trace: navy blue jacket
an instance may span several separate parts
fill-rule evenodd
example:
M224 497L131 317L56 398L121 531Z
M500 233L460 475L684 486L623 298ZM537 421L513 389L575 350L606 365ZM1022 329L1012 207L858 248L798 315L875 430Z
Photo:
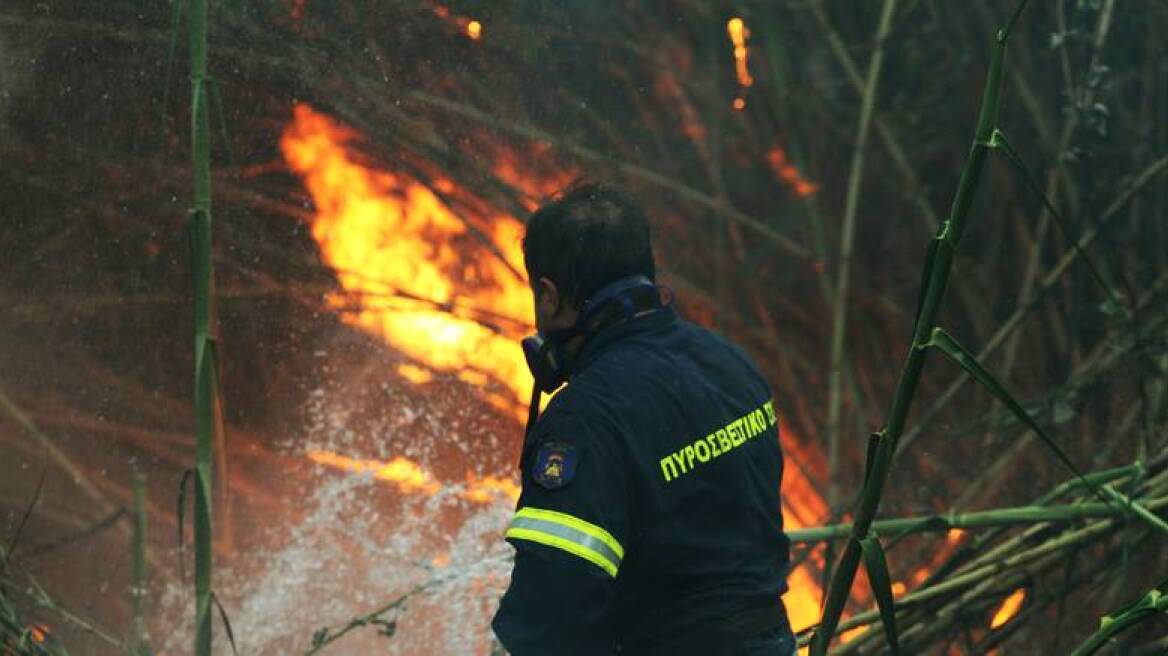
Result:
M572 381L557 394L526 439L521 457L522 493L506 537L517 551L512 580L493 622L495 633L511 654L730 654L743 638L787 623L779 596L785 591L790 547L782 529L780 486L783 467L771 390L745 353L711 332L679 319L671 307L606 328L586 344L575 363Z

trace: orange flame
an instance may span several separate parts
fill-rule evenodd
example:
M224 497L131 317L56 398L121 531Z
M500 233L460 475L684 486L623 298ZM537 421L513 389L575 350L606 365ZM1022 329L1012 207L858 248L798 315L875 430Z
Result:
M466 26L466 35L473 40L479 40L482 35L482 24L476 20L470 20Z
M962 541L966 534L965 529L955 528L950 528L946 534L946 542L954 547Z
M430 473L411 460L398 456L387 462L375 460L363 460L344 456L321 450L308 450L307 457L314 462L340 470L358 473L370 472L377 479L393 483L405 492L420 492L430 497L441 490L441 485L435 481Z
M991 630L999 628L1009 622L1012 618L1016 616L1021 609L1026 597L1025 589L1019 588L1003 601L993 615L990 626Z
M26 627L33 643L38 644L43 644L48 639L49 631L48 625L44 624L31 624Z
M739 84L743 87L751 87L754 81L749 71L748 64L748 52L746 46L746 39L750 34L742 18L734 17L727 22L727 30L733 46L733 52L736 64L736 73Z
M522 224L509 216L495 216L478 231L491 239L493 249L478 241L465 222L451 211L429 188L405 176L369 170L356 162L345 146L355 139L355 134L301 103L280 142L286 162L303 177L317 209L311 230L326 263L336 269L341 287L362 301L355 309L345 294L332 294L326 301L342 312L343 320L379 336L418 363L398 368L401 374L416 383L427 379L428 370L456 373L483 390L488 401L522 420L525 415L522 405L532 381L517 341L533 321L529 285L514 272L522 270L520 243ZM486 326L474 316L505 317L509 326Z
M405 493L418 493L433 497L445 487L432 474L416 462L401 456L388 461L354 458L320 450L308 450L307 457L314 462L341 471L356 473L370 473L375 479L392 483ZM478 477L468 474L465 485L458 496L474 503L489 504L502 500L513 502L518 498L520 489L513 481L492 476Z
M784 528L788 530L812 526L821 522L829 515L829 509L821 497L817 494L803 469L789 460L783 474L782 495ZM821 598L820 584L808 562L788 574L788 591L783 598L792 628L797 631L810 627L819 621ZM785 424L780 423L781 441L785 450L789 451L798 442ZM813 454L802 454L805 466L813 470L822 469L823 463L816 462Z

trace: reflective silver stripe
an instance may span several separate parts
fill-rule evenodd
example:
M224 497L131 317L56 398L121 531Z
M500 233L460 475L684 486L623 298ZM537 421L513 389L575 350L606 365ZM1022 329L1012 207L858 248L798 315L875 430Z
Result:
M510 529L518 529L522 531L530 531L547 535L567 541L599 556L609 563L612 568L603 568L614 576L620 565L622 557L614 551L603 541L585 532L557 522L529 517L517 516L510 522Z

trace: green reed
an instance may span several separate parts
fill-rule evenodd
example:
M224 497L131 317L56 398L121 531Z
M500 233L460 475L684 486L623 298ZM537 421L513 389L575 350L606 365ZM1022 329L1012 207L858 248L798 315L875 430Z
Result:
M210 656L212 641L212 517L212 482L218 382L216 343L212 328L213 315L212 298L213 293L210 150L207 63L207 0L191 0L189 7L192 98L192 145L194 204L189 224L192 248L192 272L194 295L196 455L194 509L195 586L196 604L194 653L198 656Z

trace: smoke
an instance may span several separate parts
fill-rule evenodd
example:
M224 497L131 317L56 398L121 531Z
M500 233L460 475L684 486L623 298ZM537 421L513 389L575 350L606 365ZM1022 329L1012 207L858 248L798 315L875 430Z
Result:
M35 36L26 35L18 36L14 28L0 28L0 144L11 143L17 136L16 131L11 124L12 111L18 106L20 97L30 86L42 47L35 42Z

